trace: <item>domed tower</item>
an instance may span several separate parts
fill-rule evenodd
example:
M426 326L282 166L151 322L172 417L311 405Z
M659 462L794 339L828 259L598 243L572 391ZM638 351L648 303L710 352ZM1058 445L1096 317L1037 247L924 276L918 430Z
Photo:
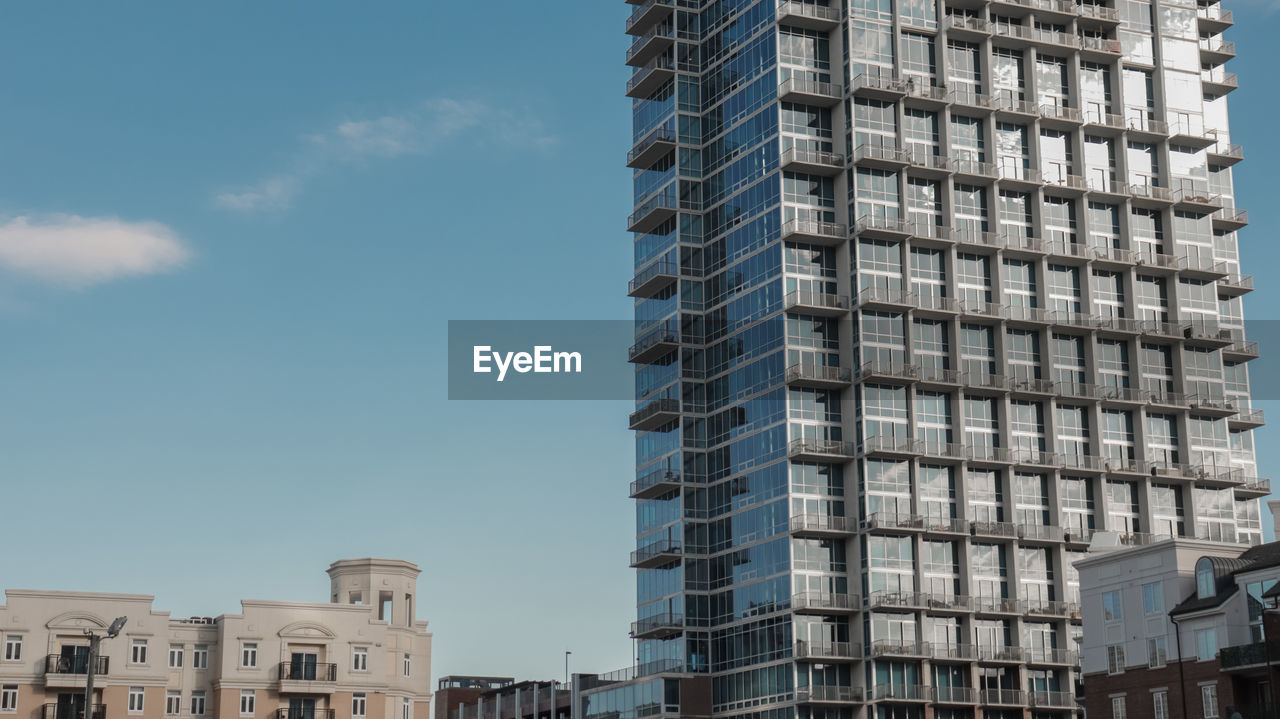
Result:
M332 563L327 572L331 580L331 597L333 603L370 605L376 607L377 617L393 626L413 627L414 623L414 611L416 600L416 584L420 571L417 565L408 561L396 559L361 558L339 560Z

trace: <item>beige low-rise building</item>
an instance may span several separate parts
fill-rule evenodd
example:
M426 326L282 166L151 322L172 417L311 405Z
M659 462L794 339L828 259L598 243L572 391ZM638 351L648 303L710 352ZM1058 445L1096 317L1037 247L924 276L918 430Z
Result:
M6 590L0 618L0 719L430 719L430 684L431 632L414 615L418 566L404 560L364 558L335 561L329 568L330 603L242 600L240 614L178 619L153 608L153 596L56 591ZM95 668L93 708L86 718L84 693L89 665L89 630L102 636L115 617L128 617L122 633L102 642Z

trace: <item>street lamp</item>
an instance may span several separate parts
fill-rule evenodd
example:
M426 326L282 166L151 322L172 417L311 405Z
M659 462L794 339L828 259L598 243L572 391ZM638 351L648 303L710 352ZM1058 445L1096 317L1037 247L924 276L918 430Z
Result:
M84 704L84 719L92 719L92 706L95 670L102 636L95 634L90 628L83 631L90 641ZM123 616L115 619L107 630L106 638L116 638L126 623L128 618Z

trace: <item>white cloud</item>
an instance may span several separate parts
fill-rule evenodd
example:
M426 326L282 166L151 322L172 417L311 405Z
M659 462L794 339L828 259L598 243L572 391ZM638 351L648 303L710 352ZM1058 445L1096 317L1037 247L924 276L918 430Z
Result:
M245 212L261 210L283 209L288 207L299 190L300 180L299 175L285 175L267 179L250 188L237 192L222 193L215 197L215 203L225 209Z
M155 274L180 268L192 255L173 231L164 225L153 222L129 222L111 218L88 218L72 215L56 215L39 218L20 216L0 223L0 267L53 284L75 287L85 287L127 277Z
M476 101L437 98L425 102L404 112L375 118L343 121L327 131L304 136L305 144L298 152L291 169L239 190L217 194L214 199L216 205L224 209L241 212L281 210L288 208L310 178L336 166L366 162L371 159L389 159L430 154L446 143L468 139L475 144L498 144L543 149L555 143L557 139L544 132L541 123L527 113L518 114L506 109L495 109Z

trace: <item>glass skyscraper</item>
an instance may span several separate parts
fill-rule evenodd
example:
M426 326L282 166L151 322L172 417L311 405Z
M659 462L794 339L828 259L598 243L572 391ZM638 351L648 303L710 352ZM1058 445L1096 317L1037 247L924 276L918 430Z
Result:
M631 3L628 97L632 98L634 211L626 227L634 236L635 364L636 516L637 621L633 627L640 673L709 674L714 716L792 719L1049 719L1077 716L1079 584L1071 564L1096 540L1134 544L1169 535L1260 543L1259 499L1270 491L1256 469L1251 433L1263 419L1250 405L1247 364L1258 348L1244 337L1242 301L1253 280L1241 275L1231 167L1243 157L1228 130L1230 11L1196 0L809 0L647 0Z

